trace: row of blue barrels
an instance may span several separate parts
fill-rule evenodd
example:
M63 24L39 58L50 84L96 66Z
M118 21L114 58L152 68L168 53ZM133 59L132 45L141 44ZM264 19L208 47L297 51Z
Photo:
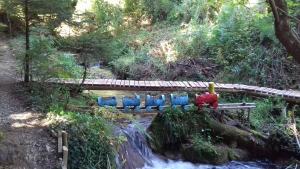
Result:
M164 108L166 103L166 99L165 95L161 95L158 97L147 95L145 99L145 107L147 112L151 112L154 107L160 111L163 111ZM129 97L127 96L123 97L122 102L124 111L127 112L132 108L137 112L139 112L141 108L141 99L140 95L136 95L133 97ZM189 106L189 99L188 95L177 95L171 94L170 97L171 106L174 108L179 106L183 108L184 110L188 110ZM116 107L117 105L117 99L114 95L113 97L98 97L97 101L99 106L102 107Z

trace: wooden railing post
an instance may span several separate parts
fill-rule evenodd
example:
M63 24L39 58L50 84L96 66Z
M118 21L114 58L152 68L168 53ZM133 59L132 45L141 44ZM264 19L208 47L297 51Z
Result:
M68 169L68 148L65 146L63 146L63 160L62 169Z
M63 145L62 140L62 131L58 131L58 152L59 154L62 153L62 149Z

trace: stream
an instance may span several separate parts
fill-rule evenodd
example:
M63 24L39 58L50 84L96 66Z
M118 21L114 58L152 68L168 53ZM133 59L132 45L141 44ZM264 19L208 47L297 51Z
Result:
M272 169L279 168L274 165L265 161L241 162L236 161L232 161L226 164L217 166L213 165L199 164L195 164L188 162L180 160L171 160L154 153L152 151L149 147L146 141L146 136L145 132L146 128L150 125L151 121L151 117L143 117L135 122L130 124L125 128L122 129L122 131L126 136L128 141L122 149L120 153L124 155L126 159L127 164L123 166L119 165L119 168L131 169L135 168L148 169ZM137 160L141 160L139 163L143 166L138 166Z
M280 168L267 161L252 161L246 162L232 161L226 164L222 165L195 164L188 162L180 160L172 160L160 155L154 153L148 145L146 138L147 136L146 130L150 125L154 116L146 116L144 117L139 117L134 121L125 126L120 126L116 127L115 132L119 135L123 135L127 138L127 142L123 143L120 148L118 154L116 161L119 169L273 169ZM132 96L135 92L117 91L95 91L97 95L106 97L109 96L116 96L119 102L118 103L120 106L120 101L123 96ZM146 92L141 92L140 94L143 99Z

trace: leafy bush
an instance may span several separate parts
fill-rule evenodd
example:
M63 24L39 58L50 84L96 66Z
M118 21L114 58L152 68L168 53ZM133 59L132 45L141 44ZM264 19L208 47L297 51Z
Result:
M216 19L218 10L222 4L219 0L185 0L180 3L176 4L174 8L170 11L169 20L172 21L176 21L176 20L185 22L186 23L192 22L197 23L205 23L208 21L212 20L212 21Z
M159 21L166 20L169 14L174 7L175 5L176 4L180 2L177 0L142 0L142 4L144 8L143 10L147 12L145 13L152 17L153 21Z
M278 99L263 99L265 100L260 100L256 102L256 108L251 112L250 117L250 122L252 126L256 129L260 130L263 129L264 125L269 125L267 124L273 123L273 125L275 125L279 122L281 117L277 118L271 114L274 110L275 108L280 109L284 107L285 105L285 104L282 100Z
M37 80L44 81L50 78L78 78L81 76L82 70L77 64L75 59L72 54L58 51L55 47L53 37L37 36L33 35L30 39L30 49L28 53L31 60L31 73L32 79ZM22 74L23 65L23 61L25 56L24 44L24 40L22 36L16 38L11 40L10 45L14 48L14 52L17 56L18 64L19 62L18 68L21 74Z
M214 159L218 158L218 154L219 155L215 147L210 141L206 139L201 135L197 134L192 137L192 140L193 148L198 156L197 158L202 159L214 160Z
M179 56L182 58L191 57L191 58L196 57L200 57L206 54L208 49L208 39L209 41L208 34L210 33L208 28L210 27L207 25L200 25L191 23L187 25L186 32L187 33L182 33L174 37L175 41L175 46Z
M48 115L49 120L53 121L54 127L59 128L65 129L69 134L69 162L70 168L92 169L100 169L104 168L115 167L114 164L115 159L114 154L113 146L111 145L114 141L110 127L110 126L102 117L98 116L94 116L87 114L83 114L72 112L65 112L59 109L54 107Z
M124 11L126 14L134 18L141 18L144 12L143 12L142 8L142 4L140 0L125 0Z
M118 29L121 24L123 20L123 14L121 9L112 5L107 2L103 0L98 0L94 1L93 11L95 15L95 19L98 27L101 31L102 32L110 31L112 29Z
M199 122L203 120L203 116L198 113L196 112L198 111L193 110L186 112L181 111L183 110L177 109L170 109L172 108L168 109L162 114L154 119L149 129L149 131L151 131L150 135L152 139L151 140L152 148L154 145L154 149L158 151L163 151L163 147L167 147L171 149L174 148L176 149L182 143L186 142L190 135L197 132L199 130L198 125Z
M113 68L114 72L120 77L123 78L142 79L146 77L149 78L161 78L167 72L166 67L162 61L158 58L154 58L148 55L143 51L133 52L135 51L129 50L129 52L115 60L110 63Z
M218 26L214 29L213 33L213 37L210 43L215 48L211 51L215 58L216 62L222 65L228 66L237 64L243 59L247 58L248 52L252 50L250 43L254 41L253 36L249 36L253 30L249 21L252 19L252 13L248 11L245 7L239 6L226 5L222 7L220 15L218 18Z

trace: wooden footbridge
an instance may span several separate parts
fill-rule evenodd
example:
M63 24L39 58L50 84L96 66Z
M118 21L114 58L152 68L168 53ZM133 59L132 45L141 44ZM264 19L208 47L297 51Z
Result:
M118 90L141 91L207 91L208 89L209 82L195 81L144 81L128 80L106 79L86 79L82 87L87 90ZM231 92L246 93L252 95L271 97L281 97L287 101L293 102L300 103L300 90L280 90L271 88L254 86L239 84L231 84L215 83L215 88L217 92ZM81 80L69 79L51 79L46 82L51 83L73 85L77 85L81 83Z

